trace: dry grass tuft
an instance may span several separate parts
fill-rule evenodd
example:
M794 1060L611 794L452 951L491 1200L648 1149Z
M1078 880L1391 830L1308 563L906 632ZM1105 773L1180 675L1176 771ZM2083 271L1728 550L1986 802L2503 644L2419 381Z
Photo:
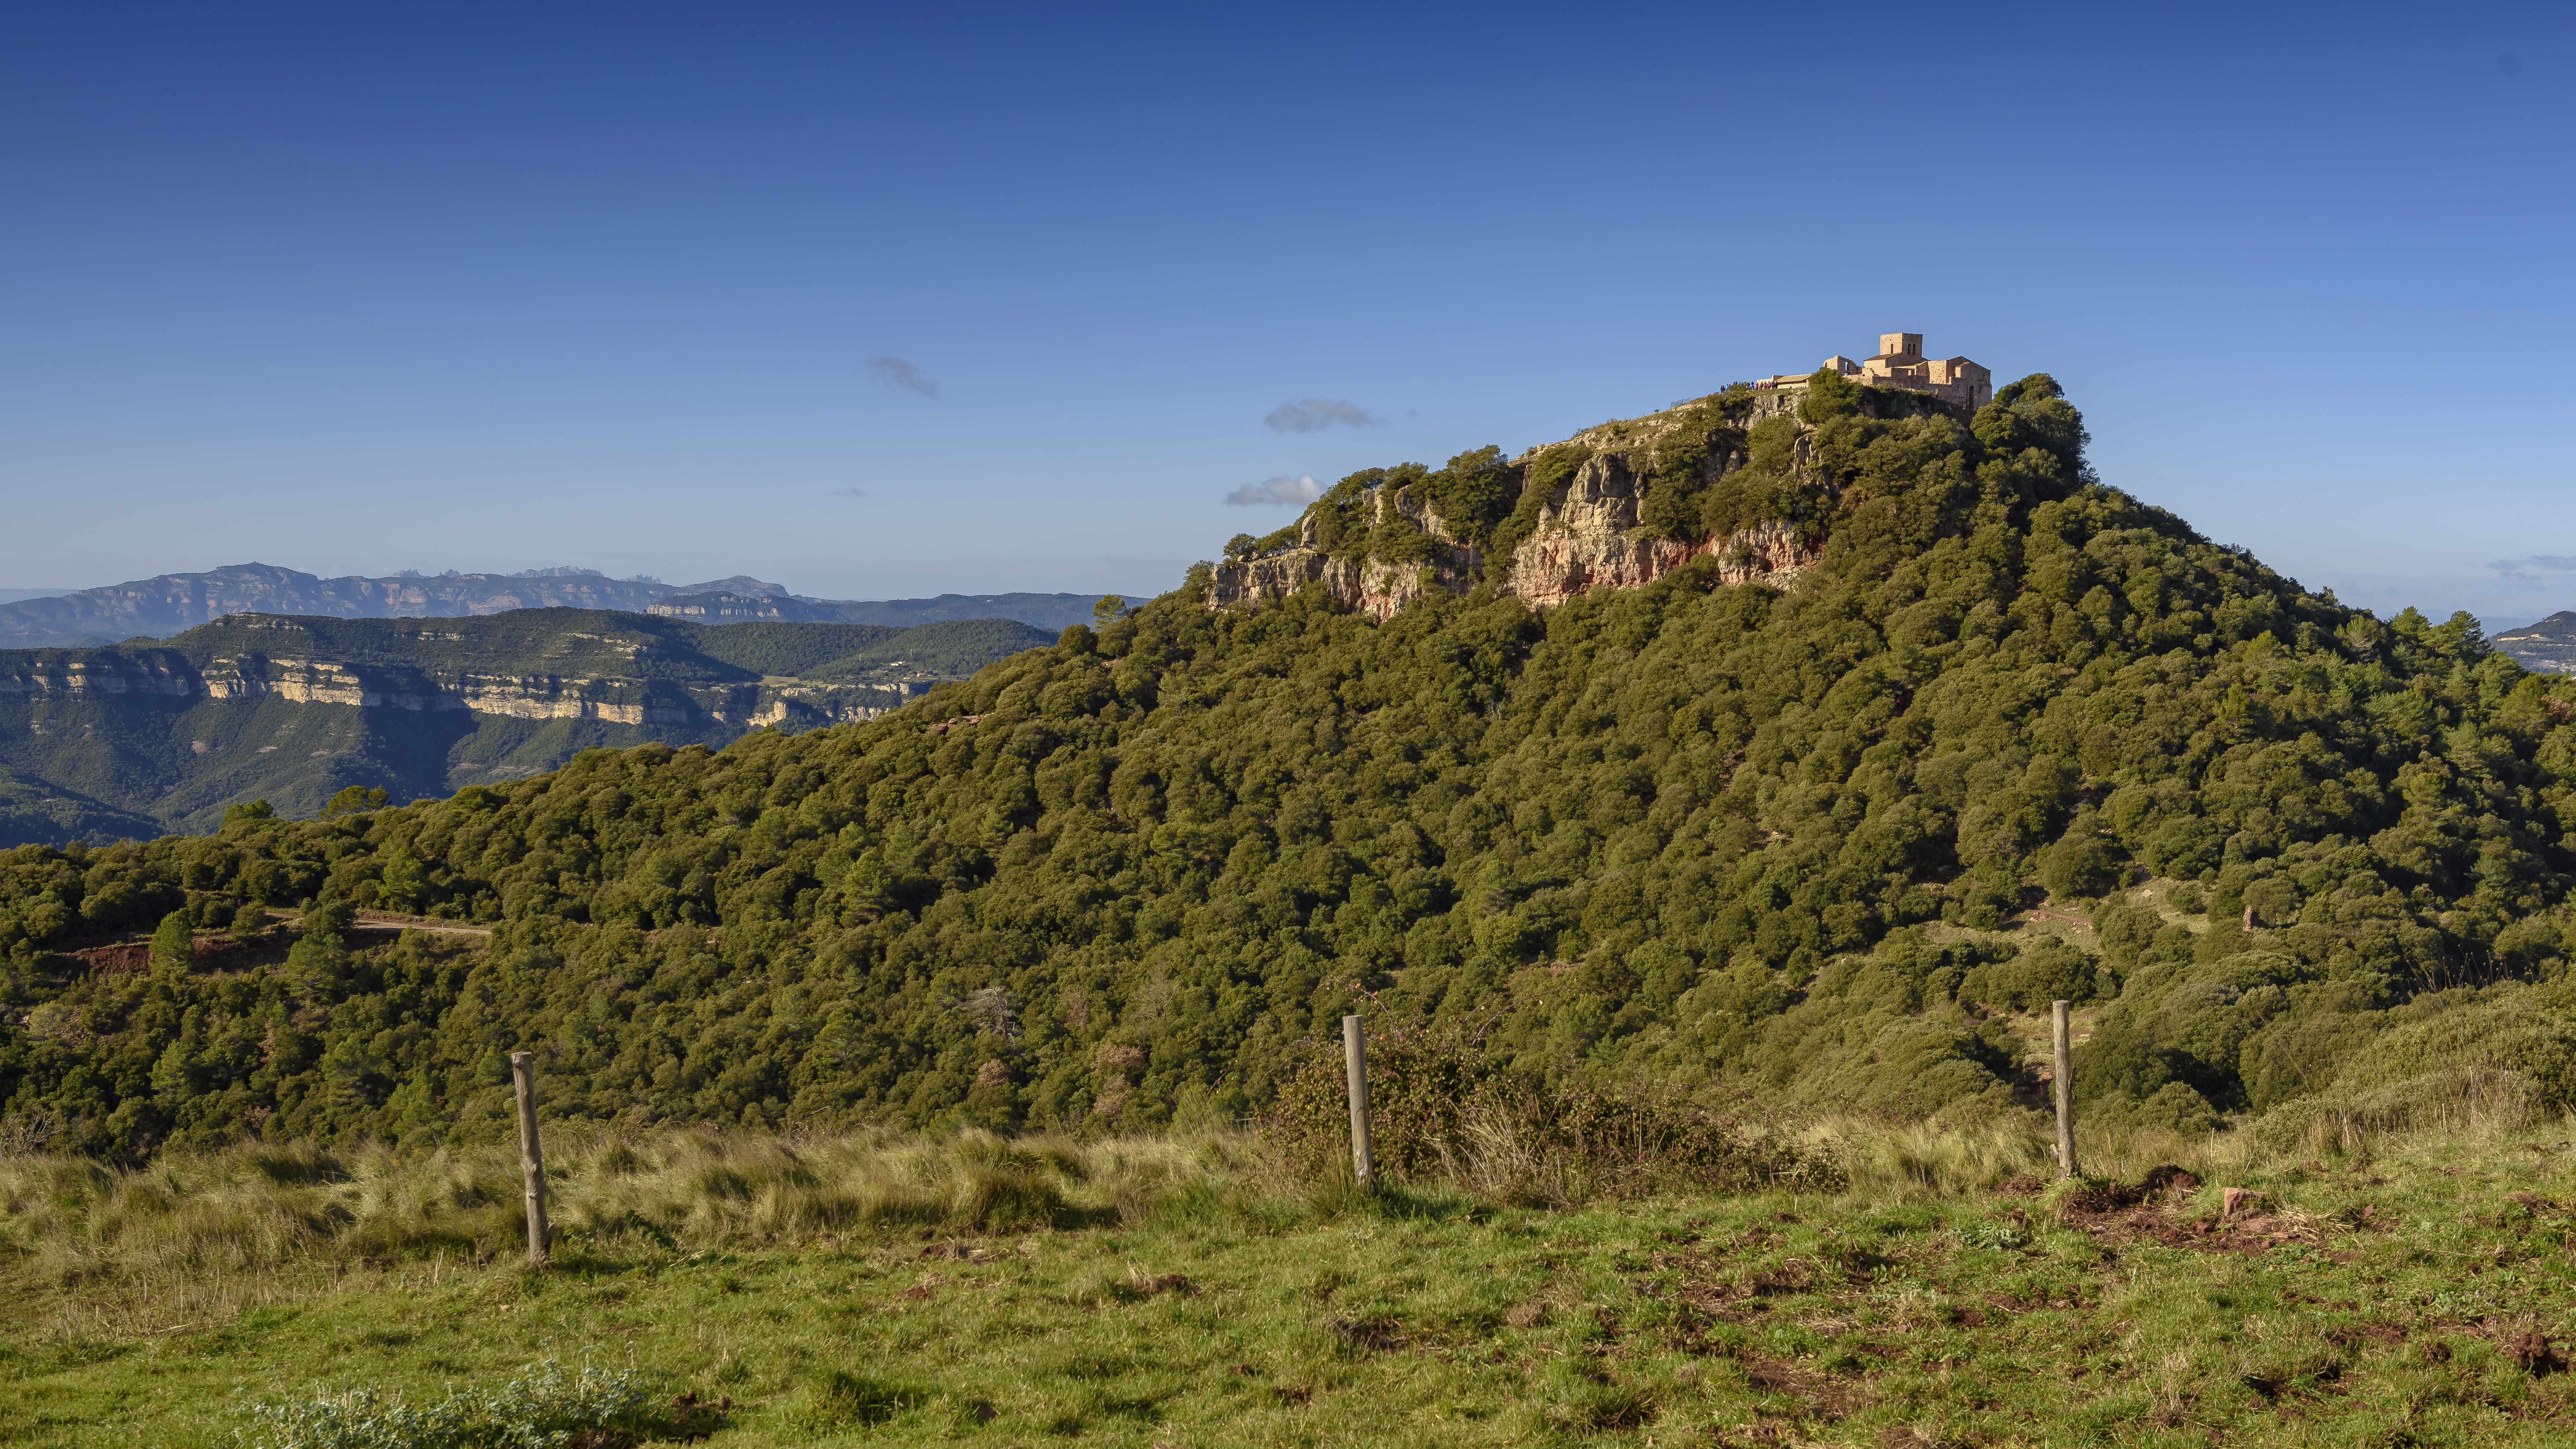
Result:
M347 1276L397 1270L428 1278L516 1255L525 1241L520 1176L514 1147L444 1148L426 1152L261 1145L168 1158L124 1172L86 1160L33 1156L0 1157L0 1250L14 1259L10 1279L58 1312L131 1334L234 1315ZM632 1132L564 1125L550 1130L546 1153L557 1258L789 1245L900 1231L1011 1232L1142 1219L1187 1193L1211 1200L1248 1165L1249 1140L1223 1135L1079 1143L1059 1138L1004 1139L977 1131L938 1141L889 1133L765 1135L699 1130Z

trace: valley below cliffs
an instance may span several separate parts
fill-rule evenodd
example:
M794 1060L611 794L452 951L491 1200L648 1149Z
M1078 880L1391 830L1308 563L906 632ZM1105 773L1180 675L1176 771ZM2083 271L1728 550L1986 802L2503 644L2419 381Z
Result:
M162 641L135 640L113 648L0 651L0 845L210 828L230 805L262 797L283 814L311 814L349 785L409 798L539 774L584 749L651 742L718 747L751 729L799 730L870 719L933 685L1053 636L1010 620L951 621L912 628L797 622L711 625L612 610L537 609L459 620L356 620L237 614Z

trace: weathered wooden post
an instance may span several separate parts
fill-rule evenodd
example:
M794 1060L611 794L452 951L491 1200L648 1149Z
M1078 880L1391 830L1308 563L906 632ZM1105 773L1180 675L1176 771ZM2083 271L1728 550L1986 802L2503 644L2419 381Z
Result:
M1356 1180L1364 1191L1374 1186L1370 1131L1370 1114L1365 1062L1362 1017L1350 1014L1342 1019L1346 1061L1347 1090L1350 1116L1352 1155Z
M2052 1003L2053 1033L2053 1065L2052 1084L2057 1123L2057 1147L2061 1177L2074 1177L2078 1171L2074 1145L2071 1090L2071 1057L2069 1001L2059 1000Z
M547 1219L542 1157L533 1096L533 1053L513 1052L510 1057L515 1089L526 1213L528 1258L531 1267L542 1268L547 1264L550 1234Z

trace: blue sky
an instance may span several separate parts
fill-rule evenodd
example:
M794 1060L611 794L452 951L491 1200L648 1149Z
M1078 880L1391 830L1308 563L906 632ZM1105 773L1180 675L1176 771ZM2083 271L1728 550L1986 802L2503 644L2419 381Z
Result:
M2524 619L2576 604L2576 471L2566 439L2576 35L2564 8L2165 8L2118 16L1926 6L1245 8L336 5L144 7L11 6L0 40L0 586L78 586L254 559L330 574L577 564L680 581L745 571L836 598L1011 589L1159 591L1233 533L1278 527L1290 506L1226 502L1377 464L1534 443L1909 330L2010 377L2049 370L2087 412L2103 477L2351 603Z

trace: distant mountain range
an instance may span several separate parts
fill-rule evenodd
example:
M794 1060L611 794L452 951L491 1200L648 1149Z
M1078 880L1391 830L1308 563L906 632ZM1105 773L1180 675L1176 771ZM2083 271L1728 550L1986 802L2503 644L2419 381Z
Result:
M310 815L347 785L384 789L396 800L446 795L468 784L505 783L553 768L583 749L651 744L720 746L756 727L796 730L872 717L931 686L1055 638L1052 633L1012 619L946 620L912 626L773 621L715 624L631 611L534 608L436 622L235 614L163 640L78 649L0 650L0 847L212 829L228 805L264 797L282 815Z
M837 622L903 628L942 620L1009 619L1052 632L1089 619L1098 595L1017 593L882 601L839 601L795 597L783 586L743 576L678 586L647 578L615 579L587 569L561 568L513 573L324 577L252 562L199 573L174 574L0 604L0 649L99 646L139 637L161 638L242 612L349 619L470 617L520 609L561 607L663 614L701 622Z
M2493 645L2530 670L2576 674L2576 611L2561 611L2524 628L2509 631L2490 640Z

